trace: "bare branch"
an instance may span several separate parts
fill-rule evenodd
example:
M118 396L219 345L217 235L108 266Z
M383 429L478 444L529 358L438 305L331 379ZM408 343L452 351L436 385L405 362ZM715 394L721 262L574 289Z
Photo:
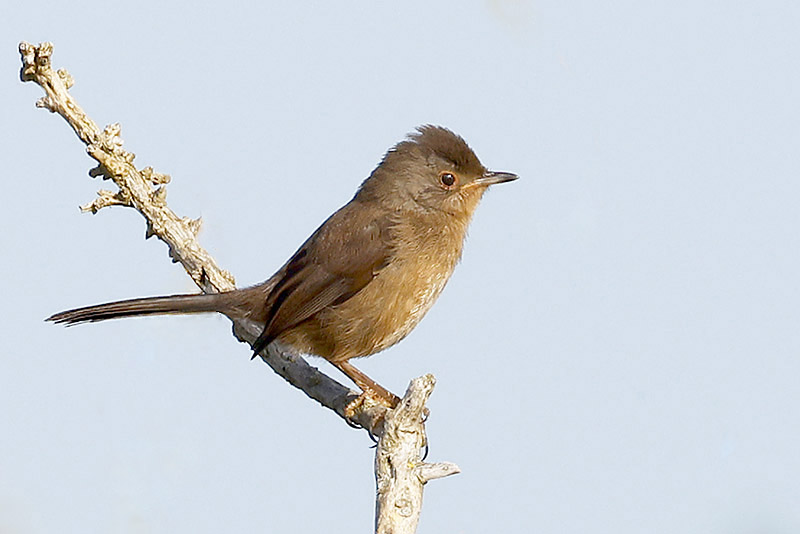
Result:
M166 204L166 185L170 180L169 175L159 173L149 167L139 170L133 163L135 155L123 149L119 123L101 129L78 105L68 91L75 81L63 68L55 72L50 64L54 45L46 42L36 46L23 42L18 46L22 57L21 80L36 82L46 93L36 104L63 117L87 147L87 153L99 163L88 174L113 181L120 190L116 192L100 190L96 199L81 207L81 211L94 213L108 206L123 206L135 208L146 220L148 237L155 236L166 244L172 261L180 263L203 292L221 292L236 288L233 276L219 267L209 253L198 244L196 237L202 221L178 216ZM435 384L434 376L428 375L413 380L401 404L393 411L379 402L348 388L312 367L301 357L273 343L261 355L262 359L285 380L353 425L365 428L379 438L375 466L378 489L375 530L382 533L410 533L415 530L421 508L423 485L429 480L459 473L458 467L452 463L426 464L419 460L419 449L426 443L423 418L424 406ZM261 326L248 321L234 321L234 336L251 345L261 332Z
M399 406L387 414L384 426L384 432L378 444L375 461L375 471L377 487L376 512L376 533L381 534L413 534L416 530L422 505L423 486L429 480L459 473L460 469L453 463L427 464L420 460L420 451L427 443L424 426L425 405L435 385L435 378L429 374L412 380Z

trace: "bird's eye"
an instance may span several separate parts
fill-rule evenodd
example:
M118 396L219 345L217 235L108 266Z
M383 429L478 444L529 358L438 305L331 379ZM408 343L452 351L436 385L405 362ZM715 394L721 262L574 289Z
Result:
M457 180L456 175L448 171L444 171L439 174L440 181L445 188L451 188L456 184Z

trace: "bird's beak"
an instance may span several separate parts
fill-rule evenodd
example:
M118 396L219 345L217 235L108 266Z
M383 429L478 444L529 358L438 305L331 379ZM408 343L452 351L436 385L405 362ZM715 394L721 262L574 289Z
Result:
M471 185L477 185L488 186L501 183L508 182L518 179L518 175L509 172L487 171L477 179L473 181Z

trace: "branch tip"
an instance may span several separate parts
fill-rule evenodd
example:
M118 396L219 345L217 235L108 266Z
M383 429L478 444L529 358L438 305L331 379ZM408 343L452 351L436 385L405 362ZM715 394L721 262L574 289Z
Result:
M140 171L143 177L148 181L154 185L163 185L168 184L171 180L170 175L157 172L150 166L147 166Z
M161 207L166 206L167 191L165 186L160 186L152 191L150 195L152 203L157 206Z
M184 222L195 237L198 235L202 227L202 216L194 219L187 217L182 218L183 222Z
M457 464L450 462L441 462L433 464L423 463L416 467L416 473L420 481L424 484L431 480L442 478L460 473L461 471Z
M130 207L130 198L123 193L123 191L114 192L106 190L99 190L97 194L98 198L89 203L78 207L82 213L90 212L95 215L100 209L110 206L114 206L116 205Z

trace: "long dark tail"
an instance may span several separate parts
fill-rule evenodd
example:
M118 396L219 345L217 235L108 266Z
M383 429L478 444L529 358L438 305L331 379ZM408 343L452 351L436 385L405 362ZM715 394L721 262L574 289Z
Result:
M70 325L134 316L147 315L176 314L185 314L209 312L219 312L224 313L230 310L230 293L218 294L188 294L132 299L79 308L58 313L45 320Z

